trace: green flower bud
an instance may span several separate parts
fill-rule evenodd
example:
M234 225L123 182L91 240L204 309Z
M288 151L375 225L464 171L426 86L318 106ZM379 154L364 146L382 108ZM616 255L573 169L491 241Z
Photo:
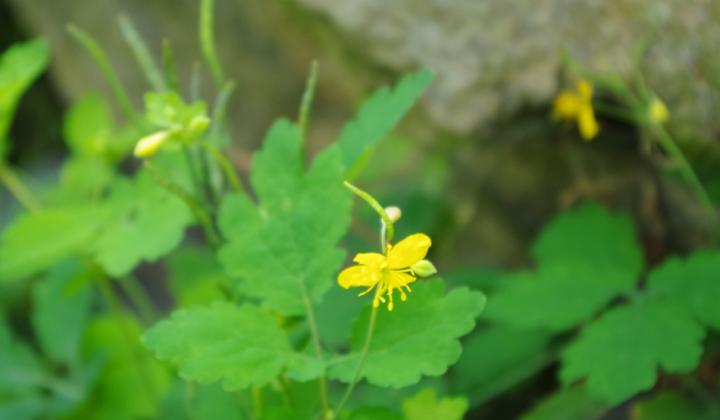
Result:
M411 269L416 276L421 277L429 277L437 273L437 270L433 263L428 260L423 259L411 267Z

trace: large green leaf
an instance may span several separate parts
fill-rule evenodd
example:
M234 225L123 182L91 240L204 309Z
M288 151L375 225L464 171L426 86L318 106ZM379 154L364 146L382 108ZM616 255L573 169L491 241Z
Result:
M651 272L648 282L651 292L661 294L683 306L699 320L707 325L720 330L720 262L720 252L715 250L708 250L694 253L685 260L678 258L671 258L660 267Z
M93 206L83 206L42 210L36 213L26 214L16 219L3 233L0 243L0 280L17 280L43 271L57 262L69 256L78 255L87 249L91 241L97 233L105 216L105 212L101 208Z
M181 378L205 384L221 381L225 390L237 390L253 385L264 385L271 382L285 369L293 366L319 364L312 359L293 352L289 344L288 338L275 319L255 306L249 304L240 307L226 302L216 302L211 306L178 310L167 320L161 321L146 333L143 340L146 346L152 350L159 359L168 361L177 366Z
M608 312L584 329L578 338L565 349L562 356L563 364L560 374L563 383L568 384L582 378L587 378L586 387L591 396L614 405L641 391L649 389L654 385L659 367L670 373L687 373L696 367L702 353L702 341L706 332L685 312L666 300L645 300L620 306Z
M403 401L402 407L404 416L406 420L434 420L438 419L449 420L462 420L465 413L468 407L467 399L463 397L454 397L438 398L434 390L430 388L420 391L415 395Z
M170 288L179 307L186 307L196 305L206 305L218 300L225 300L225 295L223 288L228 286L229 280L218 262L214 253L208 247L192 246L186 246L179 249L168 257L166 261L169 273Z
M333 284L332 279L346 254L335 246L349 226L351 201L349 193L342 184L343 167L337 147L331 147L318 155L307 173L303 167L302 145L297 127L286 120L280 120L273 125L266 137L263 148L253 159L251 181L260 202L256 205L245 195L229 196L222 204L220 214L220 227L228 243L219 250L219 258L229 275L239 277L241 290L251 296L263 299L264 304L283 313L292 315L304 312L307 298L317 302Z
M61 264L52 269L44 280L33 288L33 304L32 323L40 344L45 354L58 362L71 364L77 360L78 352L81 339L84 332L90 308L90 292L87 286L87 281L83 277L87 275L82 265L74 261L70 261Z
M445 294L443 282L438 279L417 283L406 301L397 304L393 312L378 308L375 332L360 376L366 378L371 383L379 386L402 387L417 383L423 375L437 376L443 374L449 366L457 361L462 350L458 338L470 332L475 324L475 319L485 306L485 297L481 293L458 287ZM347 382L353 379L368 326L370 311L369 306L361 313L354 325L351 340L351 354L339 358L330 368L330 376Z
M400 120L410 109L429 85L433 76L429 70L423 70L406 76L398 82L394 88L384 87L375 92L372 97L363 103L354 119L344 126L338 141L342 155L342 160L348 172L348 178L351 178L358 173L368 156L367 155L376 144L391 131Z
M63 128L64 139L68 146L75 154L87 156L101 157L105 155L113 126L111 110L102 96L96 94L86 96L74 104L64 117Z
M6 147L6 137L16 108L20 98L25 91L44 70L47 65L49 54L47 44L41 38L26 42L13 45L0 56L0 161L2 160Z

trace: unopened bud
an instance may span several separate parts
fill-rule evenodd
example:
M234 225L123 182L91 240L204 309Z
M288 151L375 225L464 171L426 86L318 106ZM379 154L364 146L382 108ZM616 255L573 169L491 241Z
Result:
M160 148L169 138L169 131L160 131L144 137L137 142L134 151L134 156L138 158L147 158L155 154Z
M669 112L666 106L659 98L655 97L650 103L648 111L649 117L652 122L656 124L663 124L668 120L669 116Z
M423 259L411 267L413 273L419 277L429 277L437 273L437 270L433 263L428 260Z
M193 136L198 136L206 131L210 124L210 120L207 116L201 115L193 117L190 123L188 128L190 132L191 132Z
M390 206L384 209L384 210L389 219L394 223L398 221L401 217L402 216L402 212L400 208L396 206Z

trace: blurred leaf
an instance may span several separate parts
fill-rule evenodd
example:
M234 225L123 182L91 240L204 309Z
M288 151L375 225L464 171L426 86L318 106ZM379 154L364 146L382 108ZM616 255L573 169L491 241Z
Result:
M214 253L208 247L186 246L179 249L168 257L167 262L169 273L170 288L179 307L185 307L209 304L217 300L225 300L226 298L221 286L229 284L229 280L219 264Z
M104 161L89 157L71 157L65 161L61 170L60 179L60 188L51 192L51 200L62 205L80 204L90 202L98 201L104 191L110 184L114 175L113 169L109 164Z
M17 105L21 96L46 68L49 54L46 42L40 39L15 44L0 55L0 162L4 156L6 149L7 134Z
M545 398L528 412L522 416L522 420L565 420L588 419L594 419L598 418L607 410L607 406L590 398L584 387L573 387L556 392Z
M648 282L651 292L661 293L673 301L683 306L699 320L705 324L716 329L720 329L720 283L719 279L720 267L720 252L713 250L694 252L687 259L671 258L658 268L651 272Z
M36 420L42 418L46 410L46 403L39 392L26 392L21 394L11 394L6 396L0 393L0 419L17 420Z
M73 153L80 156L101 158L105 157L113 127L113 121L111 111L104 98L97 94L91 94L74 103L64 117L63 132L66 143Z
M243 414L241 405L237 394L224 391L219 384L207 385L191 384L178 380L163 401L160 418L176 420L241 420L246 418Z
M347 420L403 420L403 417L398 413L385 407L362 407L352 411Z
M0 243L0 280L17 280L43 271L52 265L69 256L77 255L86 250L90 242L98 232L105 215L99 208L90 206L47 209L21 216L3 231Z
M342 161L347 171L346 178L351 179L360 172L372 148L390 132L400 120L410 109L429 85L433 76L429 70L423 70L406 76L398 82L394 88L383 87L374 93L372 97L362 104L354 119L344 126L340 135L338 142L342 155Z
M612 213L597 204L587 203L560 215L542 229L541 233L532 245L532 254L540 266L553 265L583 265L592 268L598 277L603 276L605 281L615 283L619 290L629 290L633 288L643 267L643 256L636 238L633 222L626 214Z
M33 311L31 320L39 342L45 354L55 361L70 365L77 360L79 346L89 314L90 292L83 278L85 271L79 263L73 261L62 263L51 270L45 279L33 288Z
M112 276L119 277L129 273L142 261L154 261L170 252L180 243L184 236L185 230L193 220L192 215L186 204L179 198L161 187L143 170L132 180L119 179L115 184L108 202L112 212L110 221L96 241L95 250L98 263Z
M166 369L151 357L142 347L139 339L141 331L136 321L129 317L113 317L107 316L93 320L89 327L84 344L85 353L89 355L102 355L105 361L101 374L89 400L75 413L74 418L91 419L119 419L154 418L163 397L170 383L170 376Z
M194 126L193 122L197 118L208 118L206 106L204 102L198 101L191 104L186 104L180 95L172 91L164 92L150 92L145 94L145 98L146 118L150 123L159 128L172 130L173 135L192 138L200 134ZM203 131L208 127L206 126L200 131Z
M433 389L424 389L414 396L403 401L402 408L406 420L434 420L438 419L449 420L462 420L465 413L468 407L467 399L463 397L456 397L439 399Z
M197 307L175 311L169 320L162 321L149 330L144 337L144 344L154 352L156 357L178 366L180 376L184 379L206 384L222 380L224 389L231 391L245 388L252 385L265 385L275 379L284 369L297 363L310 364L319 363L292 351L285 333L271 316L252 305L237 306L226 302L216 302L208 307Z
M0 392L7 391L21 391L25 388L36 386L45 382L47 376L40 361L33 351L25 344L15 339L3 319L0 319L0 373Z
M233 195L223 201L220 212L220 228L228 242L219 251L219 258L229 275L241 277L240 289L251 296L263 299L264 304L287 315L305 313L305 299L318 301L333 284L332 279L344 259L344 251L335 247L349 226L351 199L349 193L342 184L343 169L337 147L330 147L318 155L307 172L303 167L302 146L298 128L286 120L279 120L271 128L265 139L263 149L254 156L251 181L260 202L256 205L245 195Z
M463 354L453 368L450 376L454 391L468 394L473 405L478 404L503 392L534 374L547 365L553 356L547 348L551 339L547 333L536 330L520 330L494 325L477 331L463 341Z
M460 357L461 347L458 338L470 332L475 324L475 319L485 306L485 297L481 293L462 288L455 289L446 294L442 280L437 279L416 283L406 302L399 303L392 312L379 308L374 336L360 377L378 386L399 387L411 385L418 382L422 375L439 376ZM330 367L330 376L349 383L353 378L365 339L370 315L370 302L354 323L351 340L352 354L339 357L338 361Z
M641 391L649 389L654 385L659 367L670 373L687 373L696 367L702 353L703 328L670 302L646 300L642 302L635 302L612 309L584 329L578 338L565 349L562 356L563 365L559 376L564 384L569 384L576 380L587 377L586 386L590 396L615 405Z
M699 403L691 401L676 392L668 391L663 391L653 396L639 401L634 404L630 411L632 420L709 420L717 417L717 412L714 417L702 407Z
M502 287L492 295L488 307L487 316L492 320L519 328L541 328L553 331L564 331L588 319L624 289L608 279L602 272L593 270L591 266L569 264L542 266L537 272L519 272L508 275Z
M349 340L352 329L352 323L360 311L366 304L362 299L358 299L357 295L339 287L332 287L315 310L319 332L322 342L328 346L338 348L345 345Z

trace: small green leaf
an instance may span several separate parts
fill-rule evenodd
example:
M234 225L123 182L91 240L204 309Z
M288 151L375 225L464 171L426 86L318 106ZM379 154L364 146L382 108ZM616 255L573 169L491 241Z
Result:
M532 254L540 266L559 264L572 264L585 265L590 267L609 282L615 282L621 289L628 290L633 288L643 267L643 256L637 241L632 220L625 214L611 213L604 208L592 203L587 203L560 215L545 227L532 246Z
M56 361L70 365L77 359L80 341L84 332L90 308L90 292L83 277L87 275L82 265L74 261L68 261L57 266L50 271L45 279L33 288L33 311L31 320L39 341L44 353Z
M100 157L105 156L113 126L113 121L111 111L104 98L96 93L85 97L74 104L66 114L64 118L63 133L68 147L76 154L85 156Z
M261 386L270 383L286 368L294 363L302 356L293 352L289 344L287 336L272 317L253 305L238 306L224 302L216 302L210 307L196 307L176 311L168 320L162 321L148 331L144 338L145 345L152 350L158 358L178 366L180 376L184 379L206 384L222 380L224 389L229 391L241 389L253 385Z
M590 397L584 387L572 387L574 388L564 389L552 394L544 399L527 413L522 416L522 420L562 420L595 419L600 418L608 408L605 404L597 402Z
M683 306L699 320L712 328L720 329L720 283L719 279L720 267L720 252L714 250L698 251L691 255L687 259L671 258L660 267L652 271L648 281L651 291L665 295L669 299Z
M655 384L658 367L670 373L687 373L696 367L702 353L702 343L705 333L703 328L692 320L690 316L670 302L648 300L624 305L607 312L600 318L585 328L577 339L565 349L562 356L563 364L560 374L563 383L569 384L576 380L587 377L586 387L591 396L611 404L617 404L639 392L650 388Z
M7 134L16 108L20 98L33 82L45 69L47 65L49 54L46 42L40 39L39 39L13 45L0 56L0 151L6 150ZM4 157L1 153L0 160Z
M0 243L0 280L18 280L41 272L61 260L74 255L78 255L85 250L98 231L105 216L104 212L97 207L89 206L47 209L34 213L26 214L16 219L3 233Z
M142 261L154 261L172 251L183 240L185 229L189 226L193 219L189 209L181 199L159 186L145 171L141 171L134 180L117 180L107 204L111 207L112 214L110 220L95 243L95 254L100 265L111 275L117 277L125 275L131 271Z
M554 356L547 348L550 342L549 334L536 330L520 330L497 325L479 329L463 342L463 352L457 363L453 367L450 374L452 389L467 394L474 405L478 404L503 392L541 370Z
M347 178L352 179L360 170L362 165L367 159L367 153L381 140L388 134L416 102L429 85L433 77L432 73L428 70L423 70L406 76L398 82L394 88L384 87L376 91L372 97L363 103L354 119L345 125L342 130L338 142L342 155L342 161L348 173Z
M468 406L467 398L461 397L445 398L439 399L433 389L428 388L419 392L414 396L403 401L402 408L406 420L434 420L438 419L449 420L462 420Z
M443 374L449 366L457 361L462 350L458 338L470 332L475 324L475 320L485 305L485 295L463 288L457 288L445 294L442 279L417 282L406 301L396 303L394 311L379 309L375 331L360 377L378 386L401 387L417 383L422 375L437 376ZM353 379L368 327L370 310L369 306L361 313L354 325L351 340L352 354L341 357L330 369L330 376L348 382Z
M603 272L594 271L590 266L569 263L545 266L541 266L537 272L519 272L508 276L503 285L491 297L487 312L487 317L498 322L519 328L539 328L554 331L564 331L588 319L624 289L604 275Z
M307 173L303 167L302 147L298 127L285 120L280 120L273 125L266 137L263 148L254 158L251 181L260 202L256 205L245 195L232 195L223 201L220 212L220 228L228 243L219 250L219 258L229 275L240 278L240 290L249 295L263 299L264 304L287 315L304 314L306 299L318 302L332 284L333 277L342 263L345 253L336 246L346 231L350 221L351 196L342 184L343 169L338 149L331 147L318 155Z

